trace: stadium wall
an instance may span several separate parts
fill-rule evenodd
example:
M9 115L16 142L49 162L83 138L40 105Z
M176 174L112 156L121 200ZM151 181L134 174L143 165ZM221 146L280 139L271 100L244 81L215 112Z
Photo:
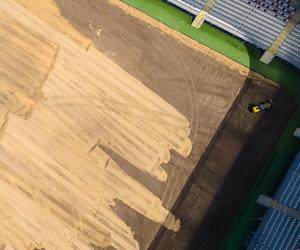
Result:
M300 210L300 151L299 151L293 163L287 173L274 198L271 203L260 225L247 245L248 245L247 250L264 249L298 249L300 245L300 222L299 218ZM259 196L262 197L261 201L265 200L265 196ZM287 212L292 212L295 211L294 215ZM281 210L277 208L285 208Z
M289 0L282 1L270 0L259 1L251 0L173 0L165 0L192 14L208 22L230 33L235 36L252 44L259 48L267 51L261 59L264 63L269 63L275 55L299 68L300 68L300 33L299 14L294 6L292 6Z

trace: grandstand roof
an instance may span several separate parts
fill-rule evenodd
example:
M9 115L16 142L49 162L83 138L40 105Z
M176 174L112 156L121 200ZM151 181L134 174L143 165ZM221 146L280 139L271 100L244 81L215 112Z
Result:
M256 249L288 249L292 250L296 249L300 249L300 221L290 217L283 213L272 208L269 208L266 213L260 225L252 238L249 242L248 248L249 250ZM282 204L300 211L300 150L293 163L284 179L275 196L274 199Z

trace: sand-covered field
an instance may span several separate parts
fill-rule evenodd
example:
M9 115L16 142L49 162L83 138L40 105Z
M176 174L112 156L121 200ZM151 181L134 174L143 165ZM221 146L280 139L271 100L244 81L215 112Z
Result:
M256 86L267 86L261 95L253 93L252 100L279 94L279 87L250 72L243 67L159 23L118 1L86 0L7 0L0 2L0 139L0 249L24 250L37 248L54 249L92 249L96 247L128 250L149 248L162 226L175 237L181 233L188 223L170 212L187 183L192 183L189 179L213 138L236 98L249 80ZM197 198L203 203L198 210L205 216L232 164L222 166L221 161L217 161L207 177L202 179L200 185L204 192ZM247 134L260 119L253 119L246 114L238 117L252 126L246 127ZM289 108L282 124L291 112ZM236 148L241 148L244 144L238 144ZM280 134L280 125L276 133ZM240 108L242 114L246 109Z

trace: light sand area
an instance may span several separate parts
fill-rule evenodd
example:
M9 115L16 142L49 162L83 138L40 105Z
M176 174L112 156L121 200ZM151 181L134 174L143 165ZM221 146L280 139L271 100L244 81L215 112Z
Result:
M93 249L93 245L103 247L112 246L117 249L139 249L139 243L135 240L133 231L112 209L116 201L120 201L147 218L174 231L178 231L181 223L162 206L161 200L137 180L126 174L118 164L98 146L103 146L110 149L138 169L160 182L168 180L167 172L160 164L169 162L171 149L187 158L193 148L189 138L190 124L186 117L91 45L91 41L72 28L59 14L57 6L50 0L8 0L0 2L1 72L1 104L0 181L0 243L17 250L30 249L37 247L48 249Z
M72 24L76 29L93 41L94 46L130 74L159 95L189 120L191 132L189 136L193 145L191 154L186 158L171 150L171 157L169 162L162 165L168 177L164 183L142 172L110 150L101 146L122 168L128 174L148 188L162 200L163 206L175 213L181 221L180 232L164 231L163 227L130 209L121 202L116 202L114 210L135 232L134 237L139 243L141 249L148 249L152 245L156 249L188 249L189 241L193 233L201 223L204 232L201 236L201 244L218 245L220 238L228 231L228 227L251 187L251 182L255 180L261 168L261 160L266 156L290 114L290 103L282 92L279 99L276 95L279 89L276 84L250 71L244 67L174 30L120 1L96 0L55 0L62 16ZM253 116L246 111L248 102L259 102L265 98L274 98L275 102L284 103L283 110L267 115L267 120L258 123L259 129L253 133L266 144L266 148L256 147L257 151L252 151L255 157L250 154L236 168L231 162L242 149L243 144L247 139L248 127L260 120L261 116ZM255 86L240 104L239 100L240 91L250 85ZM160 238L158 245L152 243L161 229L168 236ZM254 168L248 158L257 160ZM229 117L233 117L233 125L227 123ZM220 219L222 214L222 225L216 227ZM240 183L238 193L236 189L236 181ZM237 170L232 172L236 179L231 177L231 169ZM211 155L210 151L216 147L216 151ZM179 213L177 207L183 208ZM256 152L262 156L257 158ZM219 196L227 198L219 200ZM244 135L243 141L239 135ZM249 176L250 165L252 172ZM240 119L236 119L236 113ZM222 192L218 192L219 187Z

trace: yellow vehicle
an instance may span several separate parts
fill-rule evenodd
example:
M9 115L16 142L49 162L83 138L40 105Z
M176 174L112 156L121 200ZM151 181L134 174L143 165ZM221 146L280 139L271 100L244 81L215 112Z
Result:
M270 99L269 99L265 101L258 104L259 105L254 104L250 104L248 108L248 111L252 113L258 113L262 111L268 110L274 107L275 107L275 106L272 100Z

